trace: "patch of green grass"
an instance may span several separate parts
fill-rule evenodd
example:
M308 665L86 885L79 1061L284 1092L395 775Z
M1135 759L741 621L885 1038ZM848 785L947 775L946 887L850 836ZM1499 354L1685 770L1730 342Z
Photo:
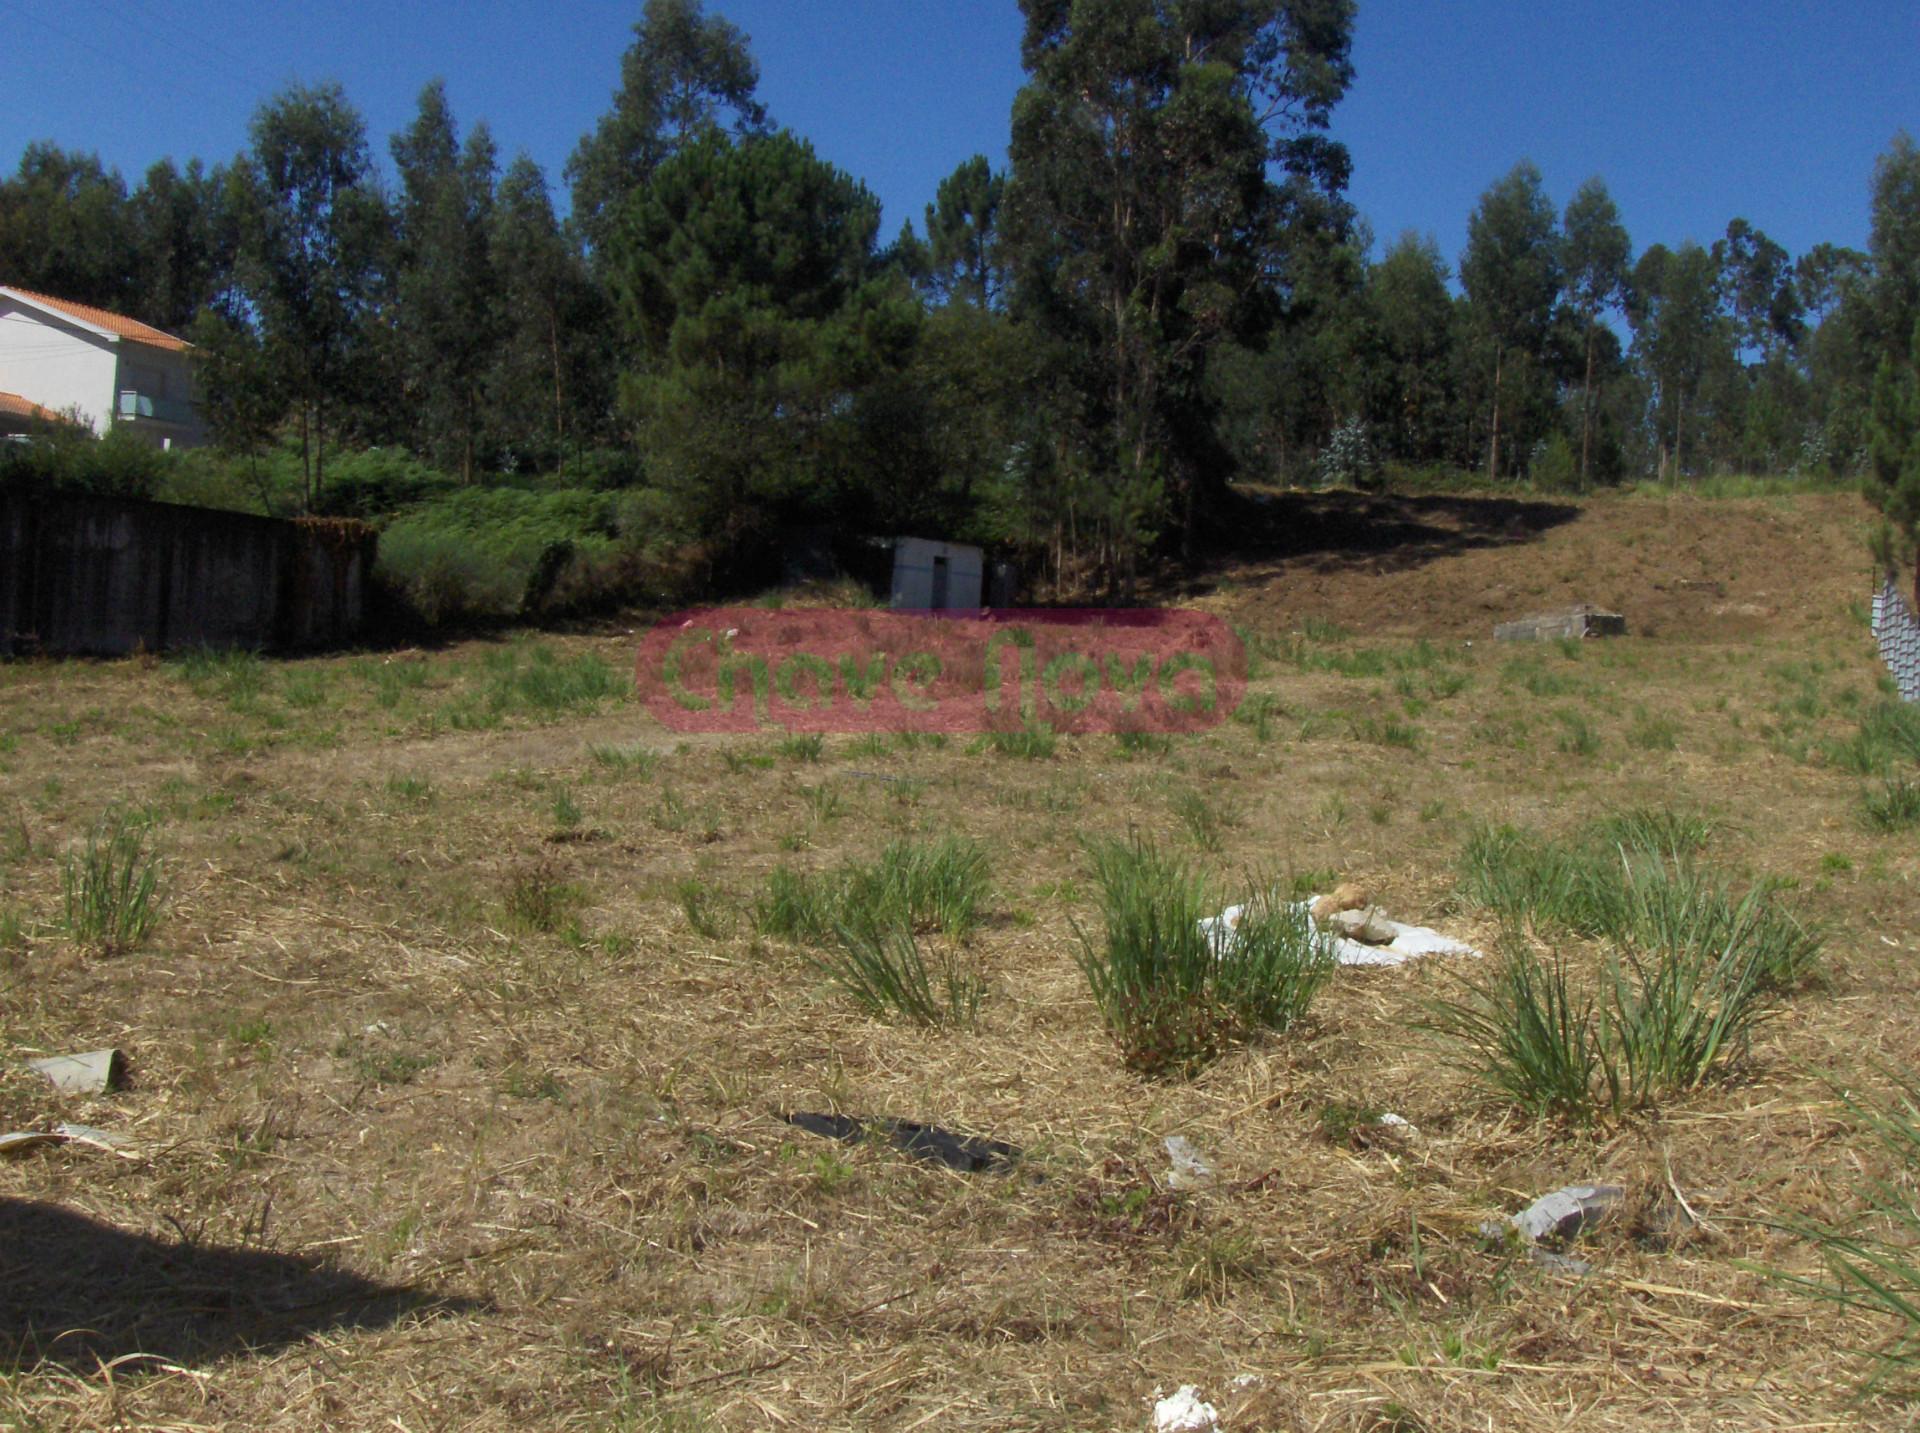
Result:
M552 933L559 930L580 901L581 894L578 889L564 880L552 864L541 861L518 869L510 875L503 898L505 921L509 929L523 933Z
M423 805L431 799L433 790L431 780L427 777L394 775L389 778L386 784L387 793L396 799L412 805Z
M1648 751L1671 751L1677 748L1678 724L1672 718L1654 715L1640 707L1627 731L1627 741L1635 748Z
M1188 1074L1213 1060L1230 1043L1260 1030L1284 1031L1302 1016L1335 967L1331 943L1315 933L1310 922L1271 885L1255 892L1235 929L1212 936L1199 924L1219 909L1199 873L1138 836L1130 841L1105 840L1088 844L1105 925L1099 942L1080 931L1079 961L1095 1001L1129 1068L1151 1075Z
M1057 738L1051 730L1042 726L1012 731L995 730L982 735L970 749L975 752L991 751L998 755L1029 760L1045 760L1054 758L1057 750Z
M1272 740L1276 719L1284 710L1279 702L1271 694L1261 693L1247 696L1234 714L1234 720L1248 727L1257 742L1264 744Z
M803 734L786 737L778 745L779 754L789 760L798 763L817 763L822 759L824 752L824 738L818 734Z
M984 985L978 974L951 943L942 943L930 958L914 931L903 923L876 927L843 924L837 927L838 942L809 959L837 987L873 1015L892 1015L926 1026L968 1026L975 1022Z
M302 710L311 710L325 705L331 692L332 682L332 669L316 666L289 668L282 673L280 691L282 699L288 706Z
M267 667L257 653L242 649L215 649L196 647L184 650L168 660L170 664L198 695L224 700L237 709L247 709L257 702L266 685Z
M697 876L688 876L675 883L675 895L690 927L698 934L709 939L718 939L730 934L732 926L731 909L725 894Z
M845 814L846 804L841 791L836 787L824 784L801 788L800 794L812 820L821 824L832 823Z
M544 644L533 644L489 654L482 663L486 669L485 695L489 707L497 713L528 712L551 718L591 710L626 693L627 683L615 669L592 652L564 661Z
M1114 738L1117 750L1125 757L1166 757L1172 753L1173 745L1172 738L1167 734L1143 731L1129 730L1116 733Z
M1584 838L1605 846L1665 858L1678 858L1696 854L1705 848L1720 828L1720 822L1691 808L1631 807L1612 813L1590 824L1582 833Z
M397 708L409 697L425 688L429 677L429 665L422 659L388 658L381 661L362 659L352 663L351 673L370 688L377 706L390 711Z
M583 810L574 798L569 787L562 785L556 791L553 797L551 808L556 831L571 832L580 828L584 818Z
M598 767L616 776L636 776L649 780L655 773L661 760L658 753L643 747L622 747L595 745L590 748L590 756Z
M775 757L762 752L744 751L726 749L721 752L723 763L731 775L740 775L750 771L771 769L775 763Z
M1910 704L1896 700L1883 700L1869 708L1862 714L1858 731L1845 741L1826 743L1825 754L1830 763L1853 774L1865 776L1883 775L1901 764L1920 765L1920 704Z
M1839 1306L1875 1316L1887 1330L1886 1340L1875 1350L1876 1369L1869 1386L1894 1378L1909 1378L1920 1365L1920 1202L1913 1193L1920 1184L1920 1079L1905 1071L1893 1071L1890 1092L1870 1099L1840 1094L1861 1135L1889 1173L1877 1178L1862 1178L1857 1188L1864 1215L1844 1225L1812 1224L1798 1230L1813 1241L1828 1265L1826 1281L1780 1276Z
M0 905L0 952L17 954L27 948L29 940L27 919L16 909L9 905Z
M1554 715L1563 730L1557 744L1560 753L1591 758L1600 751L1602 743L1598 731L1582 713L1572 709L1559 709Z
M763 934L816 943L829 940L842 928L872 933L898 926L913 932L940 931L951 939L963 939L978 926L981 905L989 892L990 870L983 847L966 838L951 836L934 843L902 841L889 844L872 864L849 864L833 871L810 875L796 873L783 866L772 872L765 895L756 909L756 925Z
M1189 787L1176 789L1170 800L1171 809L1197 847L1207 853L1218 853L1223 847L1227 832L1241 822L1238 812L1218 802L1210 800L1199 790Z
M1870 830L1890 834L1920 827L1920 784L1901 777L1888 777L1878 790L1869 789L1862 793L1862 819Z
M1460 976L1461 994L1431 1001L1424 1024L1442 1038L1444 1052L1491 1092L1535 1116L1558 1115L1581 1120L1649 1106L1698 1087L1744 1055L1752 1030L1770 1011L1758 952L1736 948L1720 950L1692 941L1675 941L1648 953L1631 950L1611 958L1593 987L1580 985L1563 956L1545 960L1518 942L1485 973Z
M139 945L151 932L159 919L161 899L158 856L153 846L149 829L117 813L107 816L89 832L82 850L68 854L62 870L64 930L77 945L103 955L127 951Z

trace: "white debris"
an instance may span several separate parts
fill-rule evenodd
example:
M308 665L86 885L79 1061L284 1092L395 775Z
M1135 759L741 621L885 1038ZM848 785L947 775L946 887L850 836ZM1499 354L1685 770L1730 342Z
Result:
M1167 1182L1169 1187L1175 1190L1189 1190L1203 1187L1214 1178L1215 1172L1193 1144L1185 1137L1176 1135L1166 1138L1163 1143L1172 1165Z
M1377 1126L1390 1129L1408 1138L1419 1138L1421 1132L1411 1122L1396 1113L1388 1112L1380 1115L1375 1122Z
M1538 1198L1525 1209L1503 1220L1486 1221L1481 1231L1491 1237L1500 1237L1512 1229L1525 1244L1570 1240L1585 1228L1611 1212L1624 1199L1624 1189L1614 1185L1574 1185L1553 1191Z
M1159 1390L1155 1389L1154 1433L1217 1433L1221 1428L1218 1411L1212 1405L1201 1400L1197 1385L1182 1385L1171 1397L1159 1398Z
M1230 1380L1230 1386L1238 1391L1264 1386L1266 1380L1264 1376L1256 1373L1243 1373Z
M1398 966L1410 960L1428 956L1455 956L1480 957L1481 951L1432 929L1398 923L1376 913L1372 920L1393 934L1389 943L1373 945L1333 935L1331 939L1338 964L1350 966ZM1238 905L1199 923L1215 953L1223 951L1247 909ZM1312 921L1311 909L1313 900L1294 903L1292 908L1302 913L1318 932L1326 928Z

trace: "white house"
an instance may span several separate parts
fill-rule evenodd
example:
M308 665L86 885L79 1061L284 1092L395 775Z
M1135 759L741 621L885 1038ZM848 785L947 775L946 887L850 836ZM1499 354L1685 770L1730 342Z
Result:
M85 305L0 284L0 415L32 411L76 416L98 435L111 427L126 428L160 448L199 446L207 440L204 424L193 402L190 343L135 320Z

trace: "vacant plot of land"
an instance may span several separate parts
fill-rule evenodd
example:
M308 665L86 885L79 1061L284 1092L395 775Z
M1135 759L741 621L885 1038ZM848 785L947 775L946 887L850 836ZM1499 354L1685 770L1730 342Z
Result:
M1840 497L1702 504L1627 497L1560 507L1434 499L1325 510L1325 520L1418 528L1345 555L1314 539L1300 499L1275 498L1266 545L1213 572L1190 600L1243 624L1257 662L1238 718L1202 737L991 744L878 738L670 738L627 698L636 633L620 628L283 664L240 658L0 666L0 1025L8 1058L118 1046L130 1061L124 1090L60 1096L33 1075L0 1075L0 1130L80 1122L133 1141L121 1154L71 1144L0 1163L0 1420L27 1426L461 1428L1148 1428L1153 1390L1197 1383L1232 1430L1895 1426L1909 1415L1885 1393L1859 1394L1887 1328L1774 1277L1822 1269L1796 1223L1851 1219L1877 1166L1830 1083L1870 1091L1920 1056L1920 841L1866 807L1886 780L1860 735L1885 701L1865 624L1864 507ZM1536 923L1512 932L1461 887L1460 853L1486 822L1562 839L1623 810L1694 815L1712 866L1742 890L1756 881L1827 933L1821 978L1783 994L1740 1057L1695 1090L1594 1122L1531 1118L1488 1097L1422 1024L1471 962L1342 970L1287 1034L1238 1043L1190 1078L1145 1078L1124 1068L1077 961L1101 927L1085 837L1146 833L1233 892L1360 881L1398 918L1595 966L1599 943ZM974 914L922 938L981 982L975 1023L928 1027L870 1017L769 904L770 885L870 862L890 843L962 835L985 847L989 888ZM116 954L84 949L64 930L72 856L113 812L160 858L155 926ZM1628 1208L1577 1243L1586 1272L1534 1262L1479 1227L1564 1183L1621 1184ZM1013 1173L957 1173L880 1142L841 1144L784 1122L796 1110L938 1124L1019 1147ZM1635 635L1605 643L1518 648L1486 639L1494 622L1573 599L1623 610ZM1169 1189L1165 1136L1184 1135L1215 1170L1199 1189Z

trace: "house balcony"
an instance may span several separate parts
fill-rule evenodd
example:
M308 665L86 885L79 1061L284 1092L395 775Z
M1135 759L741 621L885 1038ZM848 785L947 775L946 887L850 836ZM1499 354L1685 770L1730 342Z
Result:
M118 395L117 417L122 420L149 421L189 427L194 421L192 403L182 400L155 397L132 390L123 390Z

